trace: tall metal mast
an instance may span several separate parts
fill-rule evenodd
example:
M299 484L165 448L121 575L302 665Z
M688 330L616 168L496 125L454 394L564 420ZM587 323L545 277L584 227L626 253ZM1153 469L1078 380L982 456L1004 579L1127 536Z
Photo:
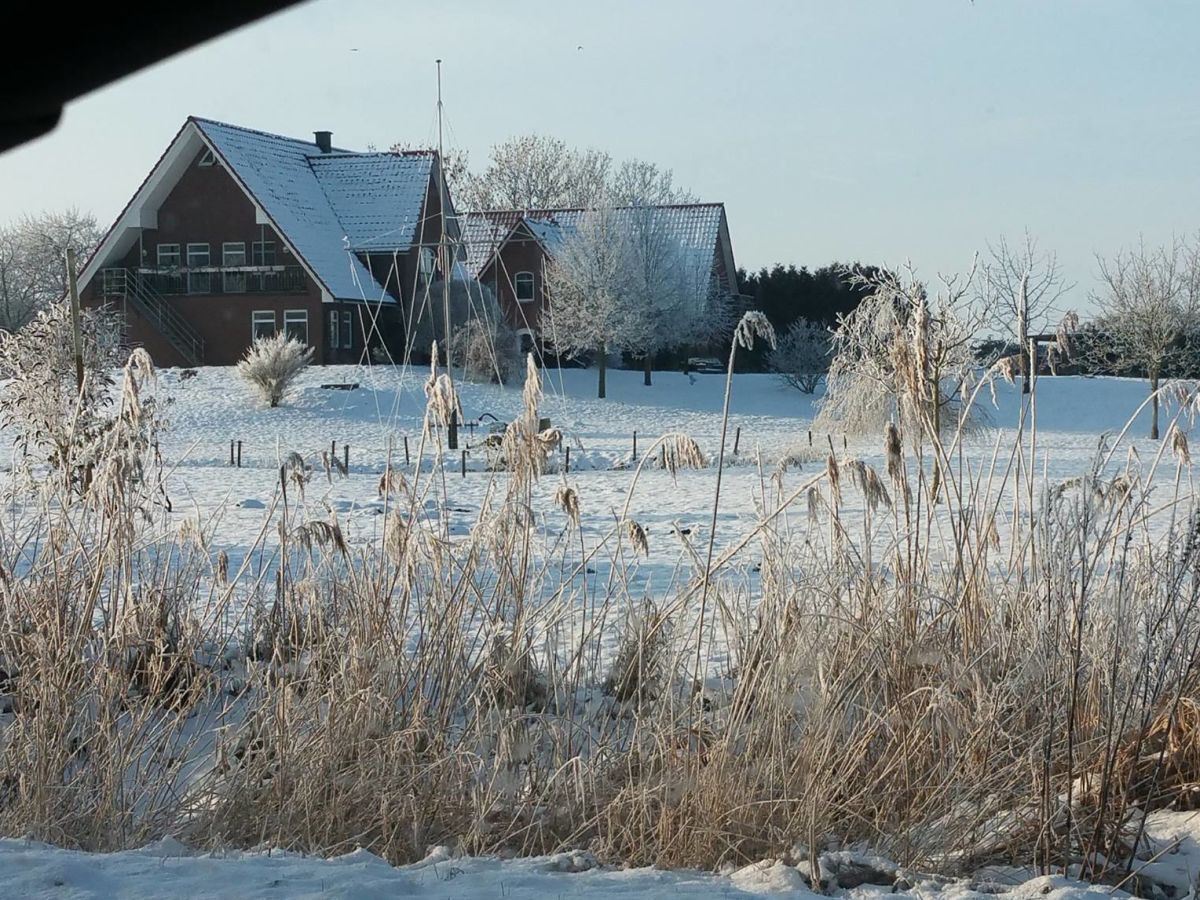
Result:
M441 74L441 58L436 60L437 70L438 163L439 203L440 217L439 262L442 271L443 285L443 316L446 368L452 391L453 391L453 378L451 344L450 283L452 272L452 261L447 251L446 234L447 217L446 213L447 199L443 145L443 108ZM447 448L452 451L458 448L458 431L457 410L451 409L447 433Z

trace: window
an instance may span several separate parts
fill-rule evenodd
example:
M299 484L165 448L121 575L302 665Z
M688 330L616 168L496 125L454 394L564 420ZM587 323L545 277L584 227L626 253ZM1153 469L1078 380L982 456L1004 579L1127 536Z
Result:
M181 263L180 245L177 243L161 243L157 245L157 264L159 268L178 268Z
M203 167L210 167L214 165L216 160L213 151L206 149L201 155L198 161L198 166Z
M207 268L210 264L210 252L208 243L191 243L187 245L188 293L209 293L211 289L211 273L206 271L191 271L196 269Z
M353 328L354 314L352 310L343 310L341 318L342 333L341 340L341 346L345 349L351 349L353 346Z
M276 246L274 241L263 240L251 243L251 265L258 267L270 267L276 264ZM277 290L278 275L274 273L255 273L251 278L251 290L269 291Z
M428 279L432 277L434 270L434 261L435 259L433 251L427 247L421 247L419 257L419 267L421 275Z
M224 293L244 293L247 289L247 277L245 271L228 271L229 268L246 266L245 242L224 242L222 246L222 266L227 268L222 274Z
M285 310L284 315L284 330L288 337L306 345L308 344L308 314L306 310Z
M336 349L340 349L340 325L339 310L330 311L329 323L329 343L331 348Z
M252 243L252 249L251 264L255 266L271 266L275 265L275 241L256 241Z
M514 278L514 285L515 295L517 302L524 303L532 302L535 299L534 294L534 276L532 272L518 272Z
M276 332L276 315L274 311L254 311L252 314L252 339L255 340L274 336Z
M226 267L241 267L246 265L246 254L244 242L225 242L222 246L222 265Z

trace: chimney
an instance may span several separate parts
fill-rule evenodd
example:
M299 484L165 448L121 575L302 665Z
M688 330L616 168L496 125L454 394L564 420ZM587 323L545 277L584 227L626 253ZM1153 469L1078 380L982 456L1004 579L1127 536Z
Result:
M332 149L332 132L328 131L314 131L315 142L322 154L329 154Z

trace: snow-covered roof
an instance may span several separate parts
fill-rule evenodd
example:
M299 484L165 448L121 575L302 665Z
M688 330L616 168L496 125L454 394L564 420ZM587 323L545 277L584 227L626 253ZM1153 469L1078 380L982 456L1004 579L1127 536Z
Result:
M500 210L471 213L464 218L463 239L466 244L467 267L477 277L487 266L492 256L520 222L541 245L551 257L577 229L589 210L578 208L566 209ZM636 215L652 210L667 230L685 249L712 254L718 251L724 217L724 207L721 203L665 205L647 207L621 207L612 211L618 226L623 220L632 223Z
M433 171L433 156L429 154L370 153L366 154L334 154L310 157L309 161L344 230L353 250L407 250L412 244L418 228Z
M498 211L494 212L472 212L460 217L460 231L462 247L458 254L472 277L477 277L496 250L500 247L522 215L521 211Z
M193 117L192 122L335 299L378 299L387 295L352 251L408 250L412 244L432 175L432 153L360 153L338 150L326 154L314 143Z

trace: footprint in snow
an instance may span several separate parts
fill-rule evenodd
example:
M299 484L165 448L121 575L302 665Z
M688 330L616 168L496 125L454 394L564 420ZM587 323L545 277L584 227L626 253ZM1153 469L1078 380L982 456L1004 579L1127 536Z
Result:
M251 498L248 498L241 501L237 504L240 508L247 509L265 509L266 505L263 501Z

